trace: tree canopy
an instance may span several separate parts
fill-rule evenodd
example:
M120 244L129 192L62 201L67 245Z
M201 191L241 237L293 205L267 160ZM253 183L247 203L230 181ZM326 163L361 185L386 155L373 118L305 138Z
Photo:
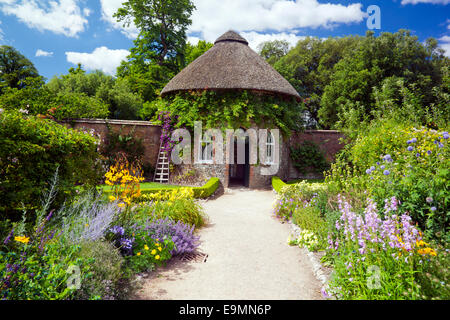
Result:
M39 77L39 74L33 63L13 47L5 45L1 45L0 48L0 87L6 87L15 88L19 89L25 87L25 79L29 77L35 78Z

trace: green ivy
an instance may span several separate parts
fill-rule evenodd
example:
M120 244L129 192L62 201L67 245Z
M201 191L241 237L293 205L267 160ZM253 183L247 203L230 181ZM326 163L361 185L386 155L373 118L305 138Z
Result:
M249 128L255 125L262 128L279 128L283 134L289 136L291 130L298 130L303 128L302 112L304 108L303 104L296 102L294 98L282 98L275 96L257 93L243 90L239 91L228 92L205 90L203 91L194 91L184 92L161 99L155 100L154 107L162 111L169 111L174 115L178 115L178 127L186 127L193 130L194 125L194 121L201 121L204 128Z

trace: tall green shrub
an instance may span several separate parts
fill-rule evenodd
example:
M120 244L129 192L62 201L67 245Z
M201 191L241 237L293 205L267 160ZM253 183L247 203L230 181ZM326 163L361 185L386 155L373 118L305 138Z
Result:
M98 181L97 170L99 165L97 147L98 141L92 136L62 126L51 120L28 116L16 111L2 111L0 117L0 217L9 216L16 220L18 211L25 210L32 211L39 208L42 191L48 189L50 180L58 167L59 181L58 192L53 205L61 204L67 197L76 192L76 185L84 184L93 185Z

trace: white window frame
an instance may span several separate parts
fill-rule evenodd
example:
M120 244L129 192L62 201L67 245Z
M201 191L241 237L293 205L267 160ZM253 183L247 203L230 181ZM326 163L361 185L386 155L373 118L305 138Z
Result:
M198 163L205 164L212 164L214 163L213 154L214 146L212 137L209 135L205 135L205 137L201 137L199 142L198 153ZM202 145L205 144L205 146Z
M267 132L266 143L266 159L265 164L270 165L274 164L274 160L275 142L275 138L272 132L270 131Z

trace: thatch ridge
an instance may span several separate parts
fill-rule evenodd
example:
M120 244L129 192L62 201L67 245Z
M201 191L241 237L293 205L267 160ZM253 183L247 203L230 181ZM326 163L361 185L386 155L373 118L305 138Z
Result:
M300 96L288 81L284 78L270 65L254 51L248 46L248 42L242 37L234 31L228 31L216 40L214 46L201 56L192 62L171 80L164 88L161 93L162 96L171 93L192 90L248 90L274 93L283 96L292 96L299 100Z

